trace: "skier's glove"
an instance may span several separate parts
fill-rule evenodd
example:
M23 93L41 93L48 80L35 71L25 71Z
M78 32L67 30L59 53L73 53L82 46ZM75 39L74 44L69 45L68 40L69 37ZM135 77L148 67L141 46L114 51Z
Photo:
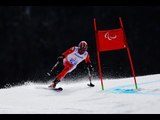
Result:
M62 62L65 57L64 55L60 55L57 59L57 61Z

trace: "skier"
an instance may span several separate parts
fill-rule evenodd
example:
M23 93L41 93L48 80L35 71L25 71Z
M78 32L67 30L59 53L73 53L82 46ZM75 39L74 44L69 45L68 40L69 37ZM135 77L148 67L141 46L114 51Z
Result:
M55 88L56 86L67 74L68 73L72 71L76 68L78 64L82 62L84 59L88 69L90 74L90 71L93 71L93 66L92 66L89 54L87 51L88 47L88 45L86 41L82 41L77 45L79 46L74 46L64 52L57 58L58 62L63 62L63 66L64 66L63 70L57 75L55 79L54 79L49 87L51 88ZM89 86L94 87L94 84L91 83L91 78L90 80L90 84L88 84ZM46 73L50 76L52 71L49 72L51 73Z

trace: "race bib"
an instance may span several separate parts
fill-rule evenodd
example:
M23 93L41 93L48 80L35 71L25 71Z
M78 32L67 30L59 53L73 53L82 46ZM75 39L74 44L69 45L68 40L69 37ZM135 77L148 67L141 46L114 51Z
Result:
M77 63L77 61L75 59L71 58L70 61L71 64L76 65Z

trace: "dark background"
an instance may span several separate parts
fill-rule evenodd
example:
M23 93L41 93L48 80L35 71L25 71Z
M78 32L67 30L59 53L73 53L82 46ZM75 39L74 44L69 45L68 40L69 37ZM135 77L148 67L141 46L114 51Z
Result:
M94 16L97 20L97 29L112 29L120 27L119 21L119 17L122 17L123 23L135 70L137 76L153 74L159 74L160 72L159 42L160 28L160 6L0 6L0 68L0 88L4 87L8 84L15 84L22 83L26 81L38 81L47 82L47 80L43 79L45 73L49 71L56 62L57 57L63 52L69 48L78 44L82 40L88 41L89 47L88 51L89 51L93 65L95 69L94 74L94 78L98 77L97 61L95 37L94 31L93 20ZM101 56L102 70L104 78L115 78L128 77L132 76L130 65L126 50L104 52L100 54ZM76 80L87 75L87 72L84 66L84 61L71 73L65 77L72 80Z

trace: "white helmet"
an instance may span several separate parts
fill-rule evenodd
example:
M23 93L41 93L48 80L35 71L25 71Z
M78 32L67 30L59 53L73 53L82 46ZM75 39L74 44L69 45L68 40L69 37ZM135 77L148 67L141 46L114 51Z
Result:
M88 49L88 45L86 41L81 41L78 46L79 48L80 49L86 51Z

